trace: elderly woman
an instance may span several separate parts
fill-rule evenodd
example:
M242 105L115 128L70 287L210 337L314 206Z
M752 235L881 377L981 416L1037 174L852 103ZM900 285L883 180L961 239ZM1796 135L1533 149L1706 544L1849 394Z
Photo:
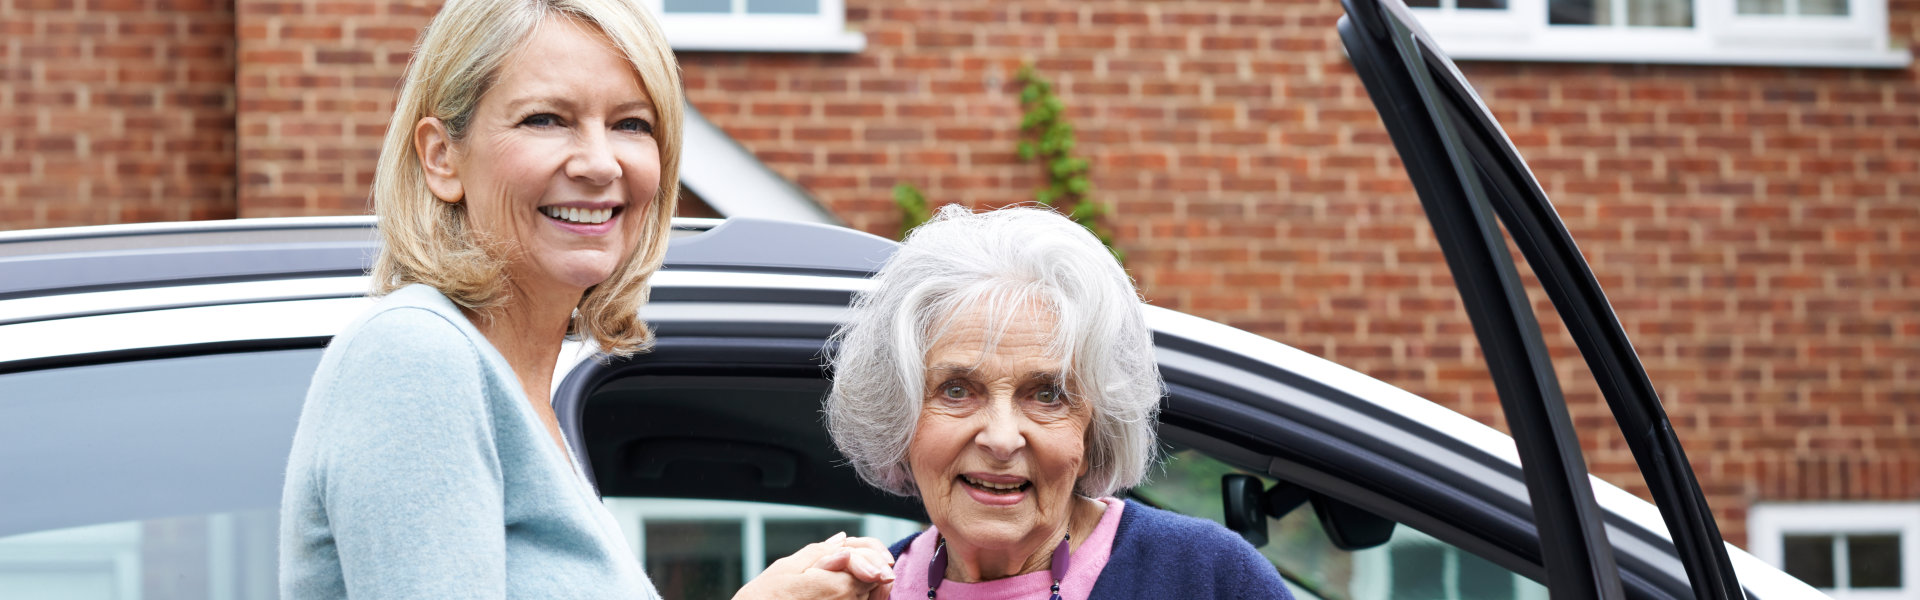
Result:
M1246 542L1217 524L1115 499L1112 494L1141 482L1154 454L1156 409L1163 390L1137 292L1112 255L1084 228L1046 209L1012 208L978 214L951 205L913 232L876 276L873 289L859 297L831 358L835 380L824 407L832 438L865 481L887 492L920 498L934 527L898 543L893 598L1288 598L1275 569Z
M651 276L663 261L676 196L683 98L673 53L638 0L451 0L428 26L407 72L374 177L373 202L384 243L372 276L380 302L332 341L314 376L289 459L281 516L281 595L286 598L392 597L415 598L653 598L658 596L568 447L550 404L551 379L564 337L576 335L617 356L645 349L651 338L638 316ZM881 543L836 536L772 565L738 597L864 597L892 575Z

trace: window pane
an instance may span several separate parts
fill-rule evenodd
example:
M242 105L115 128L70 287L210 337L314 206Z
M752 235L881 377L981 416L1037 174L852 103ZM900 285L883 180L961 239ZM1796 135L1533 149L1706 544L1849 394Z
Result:
M1396 544L1391 546L1392 584L1390 598L1402 598L1445 599L1449 597L1444 588L1444 575L1445 547L1429 544Z
M1831 16L1847 16L1849 12L1849 6L1847 0L1800 0L1799 7L1801 14L1806 15Z
M1902 588L1900 546L1900 537L1896 535L1855 535L1847 537L1850 588Z
M1508 8L1507 0L1458 0L1458 7L1462 9L1493 9L1504 10Z
M1549 0L1549 22L1553 25L1608 25L1612 23L1611 15L1612 11L1610 0Z
M1692 27L1692 0L1627 0L1629 26L1670 27Z
M663 13L731 13L731 0L664 0L663 7Z
M764 543L766 564L788 556L809 544L821 541L839 532L846 532L850 535L866 535L860 530L861 522L855 519L811 520L777 520L769 519L764 521ZM892 539L882 539L882 543L893 543Z
M1833 546L1833 537L1829 535L1785 535L1783 539L1784 571L1814 587L1829 589L1835 587L1835 580Z
M1516 597L1513 574L1505 569L1470 553L1459 552L1457 557L1459 575L1458 580L1459 598L1464 600L1507 599Z
M0 374L0 467L0 490L32 490L0 501L0 536L175 515L200 515L243 508L278 506L287 459L305 393L322 351L316 349L190 356Z
M747 0L747 13L752 14L815 14L820 11L818 0Z
M742 561L743 545L741 520L722 520L674 521L647 521L644 526L646 571L664 598L728 598L742 585Z
M1743 15L1785 15L1785 0L1737 0L1737 13Z

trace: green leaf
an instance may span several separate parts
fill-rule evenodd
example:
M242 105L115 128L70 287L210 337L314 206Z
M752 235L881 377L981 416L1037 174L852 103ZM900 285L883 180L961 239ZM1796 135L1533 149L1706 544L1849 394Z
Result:
M898 236L902 239L914 228L928 221L931 217L931 212L928 207L924 196L916 187L909 183L903 182L896 184L892 191L894 200L901 213L901 223Z

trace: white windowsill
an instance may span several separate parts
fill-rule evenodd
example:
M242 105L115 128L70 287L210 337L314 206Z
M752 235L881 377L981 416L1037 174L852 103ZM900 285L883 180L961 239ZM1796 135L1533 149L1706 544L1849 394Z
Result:
M1908 50L1829 49L1793 48L1763 49L1684 49L1637 46L1604 46L1537 44L1516 44L1511 41L1477 40L1467 36L1447 36L1435 32L1435 37L1450 58L1461 61L1584 62L1589 63L1631 63L1750 66L1873 68L1896 69L1908 67L1914 59Z
M787 52L806 53L857 53L863 51L866 45L865 34L857 32L846 32L796 35L790 32L772 36L745 36L737 34L717 35L708 35L703 32L668 27L666 32L671 48L681 51Z
M1422 27L1452 59L1466 61L1555 62L1903 69L1914 62L1910 51L1889 42L1884 0L1855 0L1857 11L1852 16L1775 18L1734 15L1733 0L1695 0L1697 7L1689 27L1642 27L1547 25L1546 0L1512 0L1512 10L1415 9ZM1624 21L1624 11L1615 18Z

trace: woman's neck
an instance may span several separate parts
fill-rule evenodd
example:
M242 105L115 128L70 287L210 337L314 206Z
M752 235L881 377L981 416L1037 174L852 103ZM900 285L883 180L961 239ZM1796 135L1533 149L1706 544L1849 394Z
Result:
M1105 503L1095 499L1075 496L1071 502L1069 517L1064 524L1045 535L1019 547L1004 550L972 548L947 540L948 565L945 574L947 580L968 583L994 580L1048 570L1056 558L1054 554L1061 539L1070 531L1072 535L1069 548L1076 551L1097 525L1106 508Z
M481 333L508 362L530 400L547 400L554 368L580 294L576 291L569 296L565 291L539 293L516 285L511 288L509 299L504 304L482 311L463 310Z

